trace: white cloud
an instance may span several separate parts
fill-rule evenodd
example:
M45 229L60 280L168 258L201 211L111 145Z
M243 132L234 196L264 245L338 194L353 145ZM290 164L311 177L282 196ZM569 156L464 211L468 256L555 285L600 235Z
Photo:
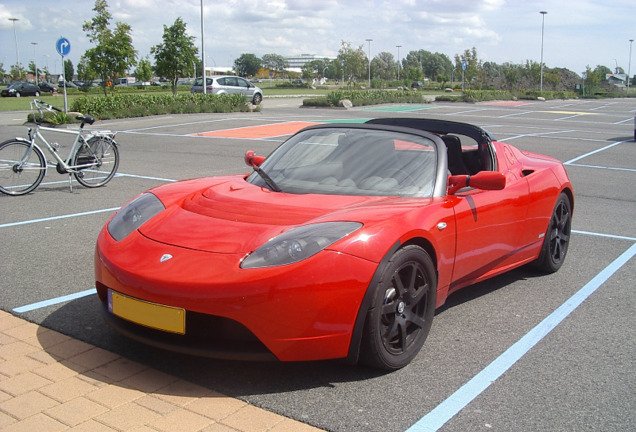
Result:
M332 56L336 55L343 41L368 49L366 39L371 38L371 56L384 51L397 55L396 45L401 45L400 53L403 58L409 51L422 49L445 54L451 57L475 46L482 61L524 63L528 58L538 62L540 52L541 22L540 10L548 10L545 20L544 60L549 67L566 67L579 73L588 65L604 64L613 69L615 62L627 68L629 43L636 35L633 19L636 14L636 7L631 0L615 0L610 3L587 0L574 2L558 0L360 0L227 0L223 2L204 0L206 55L220 65L227 65L243 53L295 55L303 53ZM62 3L41 0L4 0L0 7L0 29L5 48L0 59L6 66L15 63L13 25L8 17L17 17L16 29L22 61L33 55L32 41L38 42L36 56L48 55L51 62L56 58L54 43L59 36L66 36L72 43L70 58L76 65L82 53L91 46L82 29L82 24L93 17L93 0L66 0ZM113 21L125 21L133 30L133 43L140 56L148 55L150 47L161 42L164 24L170 27L179 16L186 22L189 34L195 36L196 44L200 47L201 15L201 0L109 0Z

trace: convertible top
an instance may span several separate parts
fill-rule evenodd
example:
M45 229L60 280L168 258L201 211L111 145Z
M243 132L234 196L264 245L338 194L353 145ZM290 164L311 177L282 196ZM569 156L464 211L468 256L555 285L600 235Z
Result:
M473 139L479 144L485 144L491 141L495 141L495 138L487 131L477 126L465 123L434 119L414 118L376 118L366 122L366 124L389 125L406 127L430 132L443 135L453 133L467 136Z

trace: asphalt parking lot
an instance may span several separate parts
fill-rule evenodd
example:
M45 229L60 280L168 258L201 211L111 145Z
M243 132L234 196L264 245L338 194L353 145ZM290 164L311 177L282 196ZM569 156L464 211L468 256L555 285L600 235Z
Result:
M340 110L300 109L298 99L265 99L261 113L178 115L97 122L94 127L118 131L121 159L117 176L104 188L88 189L75 184L70 194L67 177L50 170L37 191L22 197L0 196L0 309L134 360L286 416L331 431L384 431L388 432L492 430L509 431L636 430L636 258L636 144L633 139L634 100L585 100L508 103L397 105ZM118 207L145 189L167 182L204 176L249 172L242 159L246 149L266 155L285 139L286 135L252 133L272 125L335 120L355 120L386 116L427 117L474 123L489 130L497 138L525 150L551 155L565 163L575 189L574 229L566 262L559 272L545 277L523 268L455 293L437 313L429 337L414 363L392 374L331 362L293 363L244 363L195 358L141 346L112 331L103 321L93 286L93 251L99 230ZM23 135L26 113L0 113L0 140ZM60 137L63 153L68 149Z

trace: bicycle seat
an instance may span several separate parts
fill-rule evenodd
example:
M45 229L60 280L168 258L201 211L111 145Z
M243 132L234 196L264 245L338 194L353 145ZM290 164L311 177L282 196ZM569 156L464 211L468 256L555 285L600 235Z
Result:
M95 122L95 118L89 115L79 115L75 118L83 123L86 123L90 125L91 125Z

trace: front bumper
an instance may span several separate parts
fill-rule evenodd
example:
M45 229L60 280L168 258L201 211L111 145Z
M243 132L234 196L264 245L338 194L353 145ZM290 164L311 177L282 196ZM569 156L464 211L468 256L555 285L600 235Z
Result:
M327 250L299 263L278 267L246 270L238 267L242 256L195 251L155 242L135 232L121 242L115 242L105 229L99 235L95 257L96 288L104 307L105 320L120 332L139 341L166 349L215 358L296 361L342 358L347 356L356 319L364 295L377 267L376 263L352 256ZM147 328L120 318L107 311L107 289L138 299L186 310L186 335L180 335ZM160 263L160 258L167 254L174 258Z

